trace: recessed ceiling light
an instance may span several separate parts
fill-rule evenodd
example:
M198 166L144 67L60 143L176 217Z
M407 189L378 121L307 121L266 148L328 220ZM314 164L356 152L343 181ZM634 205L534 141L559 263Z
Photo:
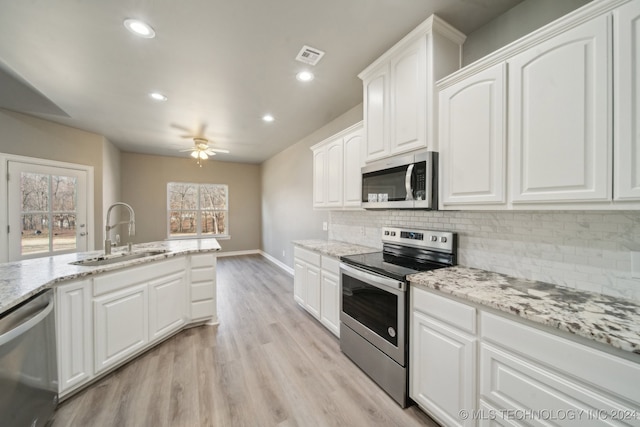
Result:
M149 94L149 96L153 99L159 101L166 101L168 98L164 95L158 92L154 92Z
M308 71L301 71L296 75L296 79L303 82L307 82L313 80L314 78L314 74Z
M151 26L142 21L134 19L127 19L124 21L124 25L128 30L137 35L144 38L155 38L155 32Z
M268 114L267 114L262 117L263 121L268 122L272 122L274 121L274 117L272 115Z

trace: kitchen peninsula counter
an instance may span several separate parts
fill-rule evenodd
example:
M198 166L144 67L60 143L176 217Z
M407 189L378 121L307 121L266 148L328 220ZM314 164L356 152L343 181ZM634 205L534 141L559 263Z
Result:
M562 287L547 283L517 278L498 273L457 266L414 274L407 277L411 285L438 291L467 301L489 307L544 325L615 347L622 350L640 354L640 304L632 300Z
M173 257L197 253L218 252L221 248L216 239L184 239L153 242L133 245L133 252L149 250L166 250L166 252L156 255L99 266L86 266L70 264L77 261L102 255L103 251L95 251L52 256L0 264L0 315L34 295L59 283L142 264L150 263ZM114 249L114 254L123 252L124 248Z

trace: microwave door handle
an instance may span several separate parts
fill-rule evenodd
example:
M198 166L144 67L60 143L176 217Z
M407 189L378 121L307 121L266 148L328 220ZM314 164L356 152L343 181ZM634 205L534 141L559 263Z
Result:
M410 164L407 169L407 170L405 178L406 200L414 200L412 184L412 179L413 171L415 164Z

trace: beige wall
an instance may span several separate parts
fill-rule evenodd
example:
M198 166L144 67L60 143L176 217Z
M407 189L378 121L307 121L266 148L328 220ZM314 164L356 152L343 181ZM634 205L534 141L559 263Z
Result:
M289 266L293 266L293 249L292 240L316 238L326 240L328 232L322 230L322 222L328 221L328 211L314 210L312 206L313 166L311 146L362 120L363 114L361 103L321 128L266 161L262 165L262 212L263 218L262 247L265 252Z
M101 135L80 130L7 110L0 109L0 152L10 154L73 163L94 167L94 208L93 233L96 248L102 248L103 225L102 220L104 202L103 197L103 188L108 187L108 199L118 199L120 187L117 180L119 165L119 150Z
M261 221L260 202L261 196L260 165L212 161L205 161L202 168L198 167L193 159L139 154L123 152L121 156L121 200L133 206L136 216L136 235L133 242L143 242L163 240L167 238L167 205L166 194L168 182L180 182L226 184L229 189L229 227L231 239L219 241L224 251L239 251L260 249ZM124 230L120 230L123 241L127 241Z

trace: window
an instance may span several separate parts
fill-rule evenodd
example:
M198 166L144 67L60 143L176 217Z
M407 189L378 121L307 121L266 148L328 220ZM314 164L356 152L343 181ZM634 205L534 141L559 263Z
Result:
M167 187L168 213L168 238L211 237L228 237L228 185L210 184L176 183L168 183Z

